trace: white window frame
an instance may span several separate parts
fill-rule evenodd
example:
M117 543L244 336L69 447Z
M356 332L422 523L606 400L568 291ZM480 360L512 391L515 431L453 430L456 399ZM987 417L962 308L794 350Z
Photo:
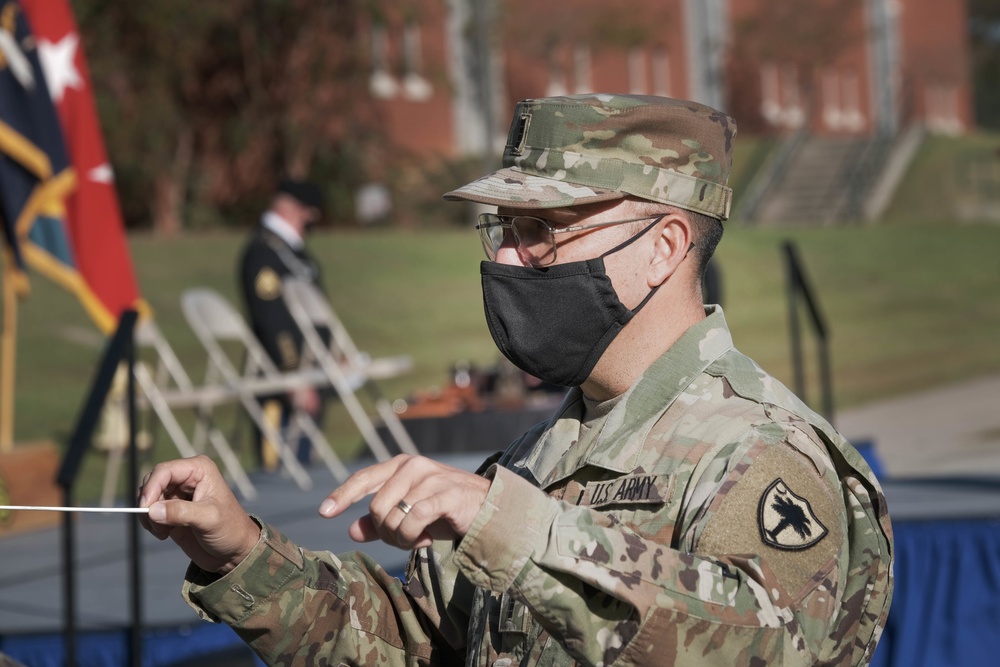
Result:
M657 48L653 50L652 59L653 94L658 96L671 97L671 93L672 85L670 67L670 55L666 48Z
M389 52L389 38L386 26L382 24L374 23L371 28L370 34L371 46L372 70L369 81L369 87L372 94L378 99L392 99L399 93L399 84L388 70Z
M403 55L404 71L403 88L404 94L408 99L416 101L425 101L433 95L433 89L430 83L423 75L423 65L421 31L420 25L415 22L410 22L405 25L403 32Z
M628 54L628 70L629 92L632 94L647 94L648 90L648 82L645 50L639 47L634 47L629 49Z
M573 53L574 75L574 91L577 93L588 93L593 92L591 57L590 47L583 43L579 43L574 46Z

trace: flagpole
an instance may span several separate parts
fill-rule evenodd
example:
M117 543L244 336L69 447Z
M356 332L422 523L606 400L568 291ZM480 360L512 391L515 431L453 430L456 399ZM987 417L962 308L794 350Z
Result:
M16 347L18 296L16 282L17 278L12 267L11 257L6 257L3 280L3 319L2 342L0 346L0 453L7 453L13 450L14 416L14 398Z

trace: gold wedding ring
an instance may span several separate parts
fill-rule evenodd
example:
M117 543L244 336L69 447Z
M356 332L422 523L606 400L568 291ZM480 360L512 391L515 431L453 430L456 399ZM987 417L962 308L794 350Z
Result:
M412 506L404 500L402 498L396 505L397 508L401 510L404 514L408 514L412 508Z

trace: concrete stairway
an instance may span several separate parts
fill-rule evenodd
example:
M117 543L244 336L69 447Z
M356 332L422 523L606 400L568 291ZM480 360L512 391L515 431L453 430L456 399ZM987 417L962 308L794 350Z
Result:
M840 220L850 216L849 183L852 173L865 153L871 139L866 137L807 137L790 157L780 177L768 191L754 217L759 222L795 222L807 224L820 224Z

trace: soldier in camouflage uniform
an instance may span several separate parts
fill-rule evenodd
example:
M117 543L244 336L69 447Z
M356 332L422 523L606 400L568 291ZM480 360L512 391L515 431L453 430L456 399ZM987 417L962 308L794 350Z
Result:
M483 214L479 226L488 259L481 267L487 321L499 348L526 372L572 387L551 420L534 428L472 475L423 458L403 456L359 471L328 497L319 510L330 518L372 493L368 515L350 526L350 536L413 549L404 583L389 576L363 554L314 553L294 545L272 526L243 513L212 463L203 458L160 464L145 481L140 503L151 508L146 527L162 538L171 535L192 558L183 593L203 618L229 623L268 664L393 665L858 665L868 663L885 622L892 591L892 534L881 489L863 459L831 426L735 348L720 307L702 305L700 279L729 211L728 177L735 126L731 117L692 102L636 96L590 95L524 101L517 107L501 170L445 196L498 205L498 215Z

